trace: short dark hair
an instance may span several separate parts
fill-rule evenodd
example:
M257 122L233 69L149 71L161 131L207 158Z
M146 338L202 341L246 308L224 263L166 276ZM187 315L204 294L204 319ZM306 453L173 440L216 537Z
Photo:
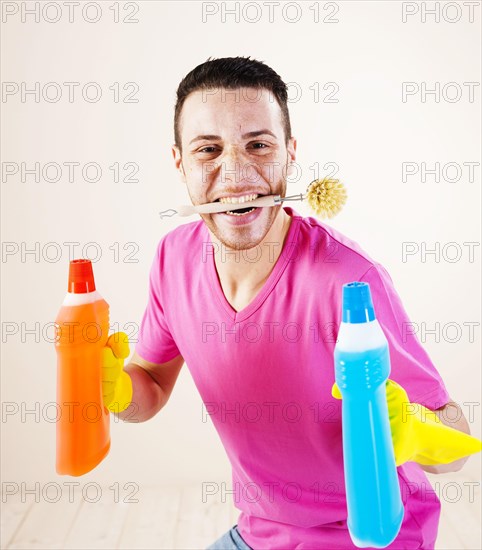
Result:
M291 137L291 127L287 103L288 95L287 87L281 78L272 68L260 61L253 59L249 57L229 57L214 59L209 57L207 61L197 66L185 76L178 86L174 118L174 137L175 143L182 152L182 146L179 126L181 113L184 102L189 94L195 91L208 89L223 88L232 90L247 87L269 90L276 98L281 109L286 145Z

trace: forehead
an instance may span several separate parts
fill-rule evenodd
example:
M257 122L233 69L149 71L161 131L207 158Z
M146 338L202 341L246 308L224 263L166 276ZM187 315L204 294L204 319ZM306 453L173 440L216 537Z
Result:
M240 134L266 127L281 137L283 130L281 120L281 110L276 98L270 91L265 89L245 88L230 90L219 88L208 90L199 90L190 94L186 99L183 106L181 117L181 128L183 141L197 134Z

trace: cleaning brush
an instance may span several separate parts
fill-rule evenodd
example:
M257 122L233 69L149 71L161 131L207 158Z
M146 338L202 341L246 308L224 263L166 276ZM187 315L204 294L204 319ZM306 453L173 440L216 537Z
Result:
M182 217L189 216L193 214L208 214L246 209L248 203L250 207L270 207L279 205L285 201L302 201L306 199L307 203L317 216L324 218L332 218L341 210L347 199L347 193L342 183L338 179L324 178L312 181L308 186L306 192L286 197L282 197L279 195L269 195L257 198L247 203L228 203L214 202L201 205L185 205L179 206L177 211L172 209L165 211L159 213L161 217L177 214ZM166 213L171 211L171 215Z

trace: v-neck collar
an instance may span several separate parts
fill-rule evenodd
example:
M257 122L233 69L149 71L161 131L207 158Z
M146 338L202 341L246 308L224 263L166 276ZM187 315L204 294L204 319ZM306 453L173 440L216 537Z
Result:
M216 270L214 253L208 254L207 265L210 283L215 299L229 320L235 323L243 321L255 312L261 305L269 295L284 271L293 253L294 246L293 245L297 240L300 222L300 215L290 207L284 207L285 210L292 218L283 246L283 248L270 274L261 289L250 303L244 308L237 312L228 301L225 296ZM208 238L208 242L212 243L209 231L207 227L203 222L205 232Z

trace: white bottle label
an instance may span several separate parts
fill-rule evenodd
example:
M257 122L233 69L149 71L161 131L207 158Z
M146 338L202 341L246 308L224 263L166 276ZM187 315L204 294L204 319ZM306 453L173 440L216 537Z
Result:
M349 323L341 322L337 338L336 349L340 351L351 352L362 352L367 350L374 349L387 345L387 340L379 324L377 318L375 320L363 323Z
M96 302L94 301L102 300L102 296L101 296L96 289L95 291L86 293L73 293L67 292L67 293L61 306L74 306L86 304Z

